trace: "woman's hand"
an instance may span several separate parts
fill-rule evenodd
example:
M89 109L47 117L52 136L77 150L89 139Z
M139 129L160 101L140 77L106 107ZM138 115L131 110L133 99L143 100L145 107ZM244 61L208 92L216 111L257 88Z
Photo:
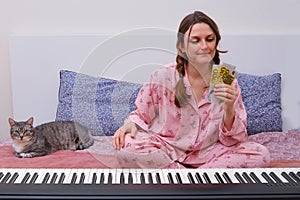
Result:
M112 138L112 145L113 145L115 149L120 150L120 148L123 148L125 143L125 135L128 133L130 133L132 138L134 138L138 130L136 124L132 122L128 122L130 123L125 124L117 130Z
M235 88L231 85L225 84L216 84L215 86L214 93L215 97L223 101L224 117L224 121L225 127L229 130L230 130L234 121L235 112L234 107L234 103L236 100L238 95Z

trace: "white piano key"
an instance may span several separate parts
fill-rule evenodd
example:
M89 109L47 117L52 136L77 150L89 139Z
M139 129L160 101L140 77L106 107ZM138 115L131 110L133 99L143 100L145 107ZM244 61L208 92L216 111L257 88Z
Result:
M77 170L75 169L66 169L64 170L65 176L65 180L64 178L63 184L71 184L72 179L73 175L73 173Z
M124 178L124 183L122 184L129 184L129 176L130 170L128 169L123 169L122 171Z
M10 173L9 169L1 169L2 175L1 179L0 177L0 182L3 181L4 178L9 171Z
M173 169L168 169L168 176L171 176L173 181L173 184L179 184L179 183L176 176L176 171ZM169 178L168 181L170 182Z
M48 172L50 176L48 180L47 179L47 184L50 184L52 179L54 175L55 172L56 174L57 170L58 169L49 169L49 172ZM34 173L32 170L31 174L33 175Z
M190 171L189 169L180 169L181 173L183 178L182 179L183 183L189 184L193 184L192 183L189 178L189 175L187 175L191 172Z
M82 173L86 179L88 171L88 169L86 169L78 168L76 174L77 172L77 177L75 183L76 184L80 184Z
M103 183L105 184L109 184L108 183L109 172L110 174L112 170L108 169L104 169L102 173L104 174L104 179Z
M87 169L89 170L85 171L86 172L86 176L84 180L84 184L92 184L94 175L94 173L97 173L97 169ZM97 183L97 180L96 181Z
M150 184L149 180L148 171L149 170L141 169L141 173L143 174L144 178L144 184Z
M141 184L142 183L141 180L141 175L143 172L143 170L141 169L136 169L136 182L132 184Z
M212 184L219 184L219 183L215 176L216 169L208 169L202 170L204 169L199 169L199 173L201 174L201 178L205 181L204 174L205 173L207 174Z
M10 173L10 177L7 179L5 183L8 183L9 181L12 177L15 172L15 169L1 169L0 172L2 173L2 177L0 178L0 182L4 181L4 178L8 175L6 174Z
M232 182L233 183L240 183L236 177L235 177L234 173L238 171L230 169L218 169L219 173L223 176L223 173L226 173Z
M201 176L201 179L203 182L204 183L200 183L202 182L200 181L196 178L196 173L200 171L196 170L192 169L193 170L187 169L191 175L196 184L200 184L204 184L205 182ZM199 172L200 177L201 175Z
M112 184L120 184L121 176L123 170L121 169L116 169L111 171L113 171L113 173L111 172L113 176L112 177Z
M24 170L22 174L23 178L21 179L23 179L26 173L29 172L30 172L31 176L36 172L38 175L37 180L36 178L35 184L42 184L42 183L44 179L45 174L50 170L52 169L27 169L25 170ZM23 180L18 180L21 181Z
M169 170L167 169L163 169L156 171L160 173L159 174L161 181L162 184L169 184L168 175Z
M261 168L255 168L251 169L247 169L247 171L251 171L255 173L255 174L259 179L262 183L268 183L267 181L262 175L263 172L269 172L270 170L271 169Z
M142 169L143 175L144 173L145 180L145 184L157 184L156 180L155 183L152 179L152 181L149 180L149 172L151 175L150 176L152 176L151 171L148 169Z
M2 169L0 170L3 174L3 175L0 180L0 182L4 181L4 178L8 175L6 174L10 173L10 177L7 179L5 183L9 183L9 182L12 178L14 174L19 172L19 169L9 168L11 169Z
M182 184L190 184L190 182L186 173L182 172L185 170L183 169L173 169L174 173L177 174L178 173L182 182Z
M275 168L271 171L274 172L277 177L284 183L289 183L287 179L282 176L282 172L286 172L289 173L290 169L276 168ZM269 174L272 172L270 171L268 174ZM274 181L276 180L273 178L271 178L275 180Z
M147 182L148 182L153 184L158 184L158 183L157 179L156 174L159 169L144 169L143 172L145 175ZM150 182L149 178L150 175L152 180L153 181Z
M35 184L42 184L42 183L46 170L42 169L37 169L38 177L35 182ZM24 171L23 171L22 174L23 177L26 172ZM19 182L22 180L18 179L18 183Z
M118 183L117 178L117 169L110 169L111 179L110 185L111 184L117 184Z
M190 184L192 184L191 180L189 178L188 172L189 173L188 169L180 169L181 173L184 178L183 180L182 178L183 183Z
M143 171L142 169L131 169L128 171L130 171L132 178L132 183L135 184L141 184L140 175Z
M14 169L14 173L17 173L17 177L15 179L13 183L16 184L17 183L21 183L21 180L23 180L19 177L22 177L25 171L26 170Z
M169 181L167 176L168 174L168 169L163 169L159 170L159 169L155 172L158 173L161 181L161 184L169 184Z
M54 169L53 172L57 174L57 176L55 182L52 184L58 184L60 179L61 175L64 173L65 169Z

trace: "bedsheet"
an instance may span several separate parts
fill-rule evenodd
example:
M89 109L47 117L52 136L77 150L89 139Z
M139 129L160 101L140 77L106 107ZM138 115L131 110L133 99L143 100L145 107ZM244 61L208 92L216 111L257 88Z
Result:
M88 150L75 151L67 150L61 150L46 156L39 157L33 158L18 158L13 155L10 139L0 141L0 168L107 168L93 155L93 151L96 151L98 145L103 145L103 136L96 136L94 145ZM259 133L255 135L251 135L249 138L250 141L255 141L266 146L269 150L271 155L271 163L269 167L300 167L300 149L299 145L300 137L300 130L289 130L281 132L267 132Z

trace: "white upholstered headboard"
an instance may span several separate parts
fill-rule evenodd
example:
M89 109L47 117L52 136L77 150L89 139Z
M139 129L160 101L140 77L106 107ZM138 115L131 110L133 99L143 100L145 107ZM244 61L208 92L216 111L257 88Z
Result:
M10 50L13 98L13 107L14 117L19 120L34 116L37 124L55 119L59 81L59 69L66 69L94 75L143 83L156 67L174 61L175 55L175 35L162 33L154 34L149 38L142 32L133 32L128 35L124 34L116 36L90 35L48 36L30 36L14 35L10 37ZM300 44L300 36L242 35L223 36L219 48L230 52L221 56L223 61L237 65L240 72L262 75L278 72L282 73L282 101L284 129L300 128L300 95L298 85L300 69L297 65L298 51Z

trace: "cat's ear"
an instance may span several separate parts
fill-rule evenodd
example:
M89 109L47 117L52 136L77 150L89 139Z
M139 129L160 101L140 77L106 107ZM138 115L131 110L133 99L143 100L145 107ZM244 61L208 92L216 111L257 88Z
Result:
M17 123L11 118L8 119L9 124L11 127L15 125Z
M33 126L33 123L34 119L35 118L31 117L25 122L31 126Z

